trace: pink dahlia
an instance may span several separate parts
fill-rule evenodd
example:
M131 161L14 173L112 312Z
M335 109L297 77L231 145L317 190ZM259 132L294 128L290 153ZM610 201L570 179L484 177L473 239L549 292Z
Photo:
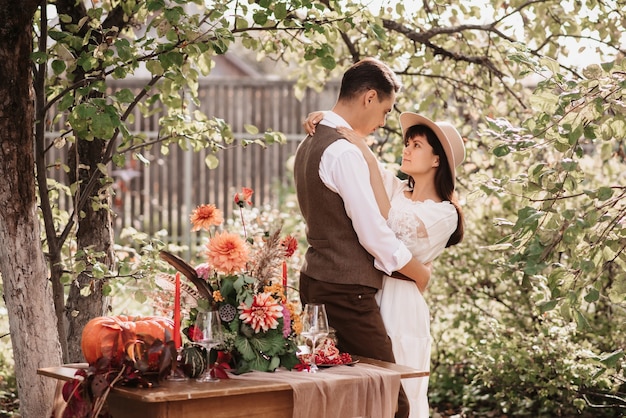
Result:
M209 263L201 263L195 267L196 272L198 276L199 277L206 281L208 281L211 277L213 273L213 270Z
M278 327L279 323L277 319L283 317L283 306L278 302L268 293L261 293L254 295L252 306L248 307L245 303L242 302L239 307L240 314L239 318L246 324L250 325L254 330L256 334L262 329L264 332Z

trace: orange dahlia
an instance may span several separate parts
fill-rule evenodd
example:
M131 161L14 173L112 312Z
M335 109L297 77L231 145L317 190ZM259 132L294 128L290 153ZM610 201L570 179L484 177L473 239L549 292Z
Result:
M211 225L220 225L224 220L222 212L218 209L212 204L205 204L199 206L191 213L190 218L191 222L193 226L191 230L194 231L205 230L209 230Z
M257 334L262 329L264 332L270 329L275 329L279 326L278 318L283 317L283 308L281 304L273 298L271 294L265 293L266 292L254 295L252 304L249 308L245 303L242 302L239 307L240 314L239 318L245 323L251 326Z
M249 258L249 248L240 236L235 234L224 231L215 235L207 244L207 251L206 253L208 262L218 271L229 274L241 271L245 268Z

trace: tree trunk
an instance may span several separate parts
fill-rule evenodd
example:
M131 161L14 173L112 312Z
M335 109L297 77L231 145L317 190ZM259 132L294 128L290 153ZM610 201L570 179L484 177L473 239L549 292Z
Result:
M61 364L61 352L57 330L57 322L52 301L52 292L41 242L35 189L33 129L34 113L32 93L32 79L30 54L32 50L32 19L40 1L25 0L17 7L12 0L0 0L0 179L0 200L2 204L0 211L0 240L4 249L0 252L0 273L3 279L5 304L7 308L22 418L41 418L49 415L56 382L52 379L37 376L37 368Z
M96 278L91 268L96 260L110 268L114 265L112 221L108 208L94 209L91 203L95 201L110 205L110 198L101 196L98 186L90 195L90 200L82 209L85 215L79 218L77 236L78 249L93 252L98 257L85 257L86 271L80 274L75 282L70 288L66 305L69 326L68 331L68 355L70 363L84 361L80 344L83 328L89 320L95 317L104 315L107 310L107 298L103 296L103 288L105 278ZM97 164L101 162L104 154L104 141L97 139L91 141L81 140L77 141L78 149L79 167L90 167L90 169L78 169L78 180L85 185L94 172L101 177ZM77 180L76 176L77 170L70 162L72 183ZM75 199L79 198L77 193Z
M103 295L103 289L106 279L95 275L92 268L95 262L102 263L112 270L114 266L114 254L113 250L114 240L111 216L108 208L111 202L106 185L100 187L103 176L97 164L105 164L106 141L99 138L88 140L77 138L76 149L72 148L68 163L70 170L69 174L71 183L80 182L73 200L77 203L81 198L82 188L93 181L92 177L97 176L97 186L84 192L90 196L83 206L76 208L82 214L78 216L77 245L79 252L83 252L83 260L87 268L70 287L65 308L65 312L68 324L67 337L67 352L69 362L84 361L80 345L83 328L90 319L106 314L109 300ZM70 0L60 0L56 2L57 12L71 17L71 22L61 21L61 27L65 30L69 24L76 25L88 14L83 3ZM102 27L116 26L119 28L125 26L123 8L117 7L107 17L107 22ZM85 75L81 67L77 66L72 75L75 82L84 79ZM103 97L101 93L92 90L90 97ZM78 34L85 36L88 28L85 24ZM90 45L83 45L83 48L88 49ZM106 205L99 209L99 204Z

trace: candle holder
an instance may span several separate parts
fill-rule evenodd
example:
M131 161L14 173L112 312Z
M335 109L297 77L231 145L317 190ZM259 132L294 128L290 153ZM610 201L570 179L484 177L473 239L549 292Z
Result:
M181 367L182 363L182 347L178 347L176 350L176 358L172 360L172 365L170 373L166 380L173 381L185 381L189 379L184 373Z

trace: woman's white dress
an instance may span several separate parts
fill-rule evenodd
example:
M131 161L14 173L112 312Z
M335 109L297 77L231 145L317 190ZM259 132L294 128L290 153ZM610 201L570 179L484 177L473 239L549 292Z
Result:
M431 338L429 309L422 294L413 281L385 277L382 288L377 294L377 299L388 334L392 341L396 363L410 366L416 369L430 371ZM390 227L420 262L429 262L442 253L450 236L456 229L458 219L456 210L450 202L436 202L429 200L422 202L412 201L403 194L408 188L406 182L390 177L383 172L386 189L390 195L391 207L388 217L388 223ZM409 379L404 379L402 383L410 403L410 418L425 418L429 416L429 407L427 395L428 385L428 376Z

